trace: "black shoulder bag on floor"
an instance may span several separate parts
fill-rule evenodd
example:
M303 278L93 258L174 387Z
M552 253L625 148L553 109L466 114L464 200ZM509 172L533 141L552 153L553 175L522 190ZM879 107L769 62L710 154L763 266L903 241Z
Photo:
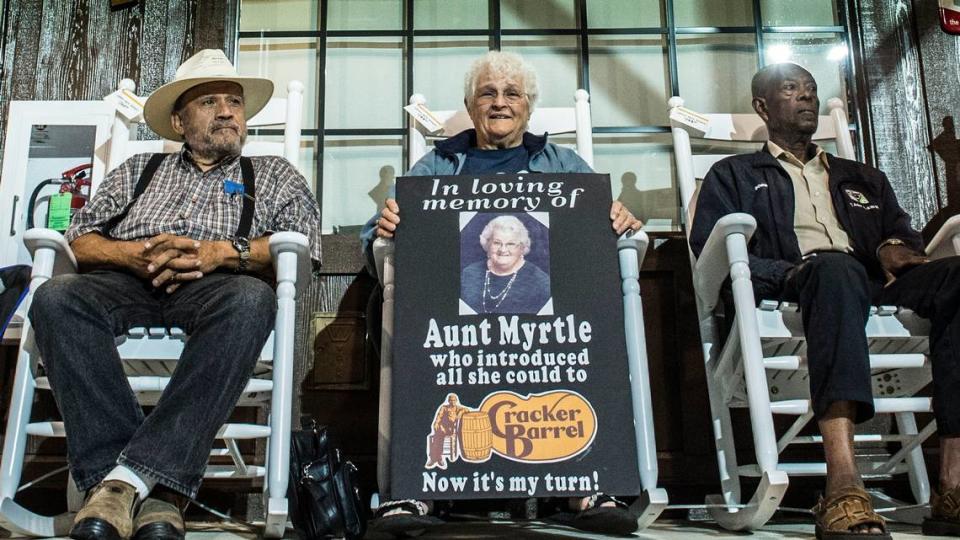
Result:
M302 423L304 429L292 431L291 443L290 484L288 490L291 519L298 535L305 540L312 540L332 536L350 539L362 538L366 530L366 512L357 487L356 468L351 462L342 460L339 450L330 443L326 427L317 425L313 419L303 418Z

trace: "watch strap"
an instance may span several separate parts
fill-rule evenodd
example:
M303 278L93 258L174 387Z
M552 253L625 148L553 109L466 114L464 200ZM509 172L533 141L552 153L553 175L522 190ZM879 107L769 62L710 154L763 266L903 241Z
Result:
M904 241L898 238L888 238L879 245L875 251L875 255L879 260L879 254L882 248L891 245L907 245Z
M249 268L250 248L248 239L243 237L238 237L233 240L232 245L238 252L238 263L235 272L238 273L243 273Z

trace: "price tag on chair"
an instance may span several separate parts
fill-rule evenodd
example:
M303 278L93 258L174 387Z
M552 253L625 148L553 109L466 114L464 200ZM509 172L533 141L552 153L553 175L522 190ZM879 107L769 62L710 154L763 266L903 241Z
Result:
M108 103L112 105L126 118L131 121L135 120L142 115L144 105L141 99L130 91L124 89L120 89L102 98Z
M443 130L443 124L425 105L418 103L413 103L402 108L406 111L430 133L437 133Z
M670 115L671 125L684 128L694 137L703 137L708 131L710 122L708 118L687 108L681 107L676 107L671 110Z

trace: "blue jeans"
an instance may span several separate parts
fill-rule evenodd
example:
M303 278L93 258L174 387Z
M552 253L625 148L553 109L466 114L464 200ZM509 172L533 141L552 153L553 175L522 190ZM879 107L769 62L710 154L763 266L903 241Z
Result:
M171 295L130 274L112 271L95 271L90 273L58 276L43 284L35 293L29 315L42 361L65 425L70 468L81 492L97 484L118 463L189 497L196 496L217 430L228 418L251 375L263 346L273 326L276 313L276 296L271 286L255 277L215 273L183 285ZM189 335L176 368L156 407L145 416L124 374L114 339L133 327L178 327Z

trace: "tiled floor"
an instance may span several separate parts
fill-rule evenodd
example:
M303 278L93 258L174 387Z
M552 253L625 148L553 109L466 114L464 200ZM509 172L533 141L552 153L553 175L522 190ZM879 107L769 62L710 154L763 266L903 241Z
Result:
M542 522L459 522L441 525L430 530L417 538L430 539L440 538L464 540L511 539L554 540L577 538L595 539L622 538L588 534L571 529L553 526ZM790 521L771 523L752 534L741 534L725 531L708 522L693 523L680 520L660 520L651 527L635 534L633 538L655 540L688 540L747 537L751 540L797 539L813 538L814 526L800 521ZM186 540L227 540L256 538L256 534L231 525L224 527L213 524L192 524ZM935 537L922 536L917 526L894 524L890 526L894 540L930 539ZM388 537L368 535L369 540L375 540Z

